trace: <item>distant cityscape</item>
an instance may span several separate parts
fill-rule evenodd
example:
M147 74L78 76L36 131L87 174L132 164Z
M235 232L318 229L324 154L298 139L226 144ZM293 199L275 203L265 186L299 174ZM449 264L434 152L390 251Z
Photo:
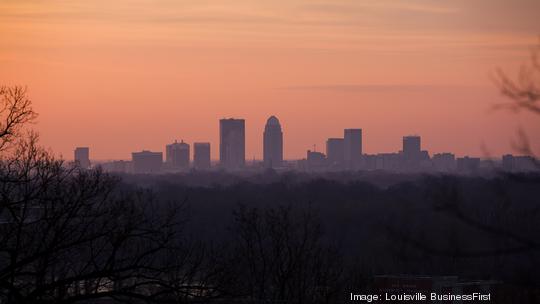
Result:
M74 152L74 162L82 168L100 167L106 172L145 174L184 172L192 170L216 170L239 171L271 169L280 171L296 170L309 172L375 170L409 173L427 173L431 172L467 174L476 174L497 169L507 172L528 172L540 170L537 161L534 157L523 155L504 155L498 160L467 156L456 158L454 154L449 152L430 155L428 151L422 149L421 137L417 135L403 136L402 150L392 153L363 154L362 129L358 128L344 129L343 138L328 138L326 142L326 153L308 149L304 159L290 161L283 158L283 133L280 122L277 117L271 116L266 123L263 135L263 160L247 163L245 155L245 119L228 118L220 120L219 160L216 164L211 161L211 144L207 142L193 142L193 157L191 157L191 146L182 140L165 145L165 160L162 152L144 150L139 152L133 152L131 161L117 160L92 164L90 160L90 147L77 147Z

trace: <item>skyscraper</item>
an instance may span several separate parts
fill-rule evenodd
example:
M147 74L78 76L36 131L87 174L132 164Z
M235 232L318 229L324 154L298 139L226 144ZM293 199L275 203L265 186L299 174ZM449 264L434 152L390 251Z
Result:
M355 168L358 166L362 156L362 129L344 129L344 158L346 165L350 168Z
M421 140L420 136L404 136L403 139L403 156L405 160L411 162L415 162L420 160L421 152Z
M190 162L190 148L189 144L183 142L183 140L179 143L176 141L173 143L166 146L166 161L172 168L181 169L188 169Z
M210 169L211 165L210 150L210 143L206 142L197 142L199 143L194 143L194 167L197 169L201 170Z
M331 166L340 166L343 164L344 160L344 139L342 138L328 138L326 144L326 151L328 164Z
M232 118L228 119L220 119L220 165L226 169L241 169L245 164L245 119L237 119Z
M264 132L263 137L263 158L265 167L270 168L281 167L283 160L283 135L280 123L278 119L274 116L271 116L267 121Z
M89 151L89 147L77 147L74 152L74 160L77 165L82 168L87 169L90 167Z

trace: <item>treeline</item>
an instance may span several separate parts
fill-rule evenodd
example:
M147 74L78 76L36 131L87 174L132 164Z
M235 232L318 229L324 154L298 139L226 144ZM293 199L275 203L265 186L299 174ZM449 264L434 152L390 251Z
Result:
M200 240L214 244L233 242L238 235L231 228L235 222L235 212L240 209L265 211L283 208L315 214L321 226L321 241L339 252L345 268L368 278L375 274L403 274L454 275L477 279L492 279L521 284L539 284L540 258L540 175L501 175L489 178L454 176L404 176L389 174L377 174L378 186L365 180L365 173L347 173L343 176L318 176L314 178L288 173L268 176L262 175L227 185L217 183L213 186L193 186L184 184L181 176L132 176L131 182L141 183L152 189L161 201L183 201L190 218L185 229Z
M521 293L535 294L540 283L539 209L540 175L502 175L492 178L445 176L389 176L385 187L364 181L364 173L348 173L346 178L296 176L292 173L282 174L272 173L271 179L242 177L240 181L200 186L185 184L181 175L158 176L148 175L118 177L68 166L39 149L31 141L19 147L17 160L1 162L0 295L1 303L86 303L90 302L171 303L221 302L236 303L343 303L351 291L374 291L373 276L388 274L425 275L455 275L467 280L495 280L518 287Z

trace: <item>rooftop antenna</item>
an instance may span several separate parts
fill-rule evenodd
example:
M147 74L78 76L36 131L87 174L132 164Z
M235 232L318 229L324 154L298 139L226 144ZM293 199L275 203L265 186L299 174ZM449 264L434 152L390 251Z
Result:
M316 151L316 144L313 144L313 147L315 153Z

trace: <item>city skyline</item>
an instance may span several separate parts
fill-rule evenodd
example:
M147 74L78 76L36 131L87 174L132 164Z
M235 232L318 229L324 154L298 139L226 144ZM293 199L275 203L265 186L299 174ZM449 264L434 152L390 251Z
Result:
M343 137L327 137L320 140L325 143L322 145L312 144L305 147L303 155L297 158L287 158L282 156L281 160L286 161L292 161L306 159L306 151L321 152L331 161L346 163L352 161L348 158L349 150L360 150L359 155L373 155L403 152L407 159L418 157L409 155L416 152L405 152L406 146L411 147L410 150L418 150L419 147L424 145L424 140L420 143L422 136L416 133L403 134L397 139L399 144L397 149L392 151L373 151L373 149L369 149L369 153L365 152L363 128L342 128ZM277 124L280 135L280 148L282 155L286 155L285 142L287 137L281 130L282 126L276 115L272 115L266 120L265 127L259 135L259 140L262 153L259 157L250 157L245 148L248 144L245 134L249 129L246 125L246 120L242 118L221 118L219 127L220 133L224 123L241 123L241 138L235 139L235 141L241 141L244 146L240 148L243 156L244 163L251 160L255 160L264 162L264 157L265 135L268 129L269 125ZM169 163L168 156L169 154L168 149L178 145L182 145L186 147L187 151L185 158L188 163L193 163L195 159L195 150L189 149L196 144L201 144L208 145L209 151L216 150L221 154L221 139L216 143L202 140L190 142L182 140L179 142L175 141L171 144L165 144L163 148L152 149L144 148L139 148L138 152L152 151L161 152L165 156L164 163ZM487 154L484 150L482 154L458 154L451 150L443 151L432 151L427 148L417 152L418 154L423 153L431 157L437 154L451 153L457 157L477 157L483 159L494 159L501 158L506 155L523 155L516 151L503 152L501 155ZM89 160L101 161L120 160L129 160L129 157L123 158L108 158L102 159L89 157ZM214 158L212 152L204 152L210 154L210 161L218 163L223 163L219 154ZM335 159L335 153L329 152L329 149L334 150L338 149L342 153L340 161ZM75 146L75 151L82 149L88 149L88 146ZM232 167L241 167L245 164L236 164ZM210 149L211 146L217 146L217 149ZM348 140L355 142L348 144ZM130 154L134 153L132 148ZM331 149L328 144L332 145Z
M368 123L371 137L367 140L367 144L365 149L367 153L391 152L399 148L399 141L403 134L421 134L426 140L426 144L429 150L435 153L440 153L451 150L458 156L473 155L481 157L495 156L516 153L512 143L516 136L516 130L521 128L532 135L540 126L539 122L532 120L530 125L527 120L522 121L521 117L529 118L530 114L526 113L519 114L495 112L490 109L498 102L493 102L480 109L482 114L487 116L494 124L501 125L501 117L505 116L512 118L506 122L510 126L506 128L497 136L483 136L477 133L475 137L456 134L450 134L448 140L440 134L447 134L452 128L450 121L441 121L446 126L441 130L428 127L426 122L420 122L425 127L405 128L410 131L395 129L389 129L383 124L376 124ZM128 159L133 147L143 150L154 150L161 149L162 144L161 140L167 141L173 138L184 138L187 142L206 141L216 144L219 142L219 133L209 127L210 123L203 127L199 120L197 129L184 125L185 132L172 133L160 130L152 130L156 134L144 140L152 143L141 144L130 140L130 146L119 150L108 142L103 143L94 139L86 140L76 135L74 141L79 146L93 146L97 160L122 159ZM284 146L289 147L284 152L284 159L300 159L305 153L306 148L316 146L323 152L327 138L339 136L342 131L342 126L334 124L326 130L320 126L310 125L311 121L299 121L293 120L288 126L289 137L284 139ZM263 149L259 137L263 131L265 118L263 113L255 122L246 119L246 159L263 159ZM49 133L42 136L42 142L60 155L70 155L74 145L63 141L60 146L50 146L48 142ZM491 100L505 100L493 87L488 95L492 96ZM531 146L535 149L540 145L536 137L530 137ZM219 160L219 150L212 150L211 160ZM127 130L121 131L110 130L120 136L130 136ZM304 133L313 126L321 135L314 132ZM354 120L345 120L349 126L359 123ZM326 128L328 121L319 120ZM205 135L201 135L201 130L205 130ZM456 126L457 130L464 126ZM486 127L486 131L494 126ZM471 113L465 115L470 117ZM424 129L424 132L418 131Z
M535 158L527 155L504 154L499 157L476 157L472 155L459 156L450 151L439 153L429 151L422 146L422 139L420 135L403 135L400 150L389 152L380 152L372 154L364 153L363 132L362 128L344 128L342 138L331 137L326 139L325 153L316 150L316 145L306 151L305 157L298 159L283 159L284 148L283 143L284 133L279 119L274 114L267 119L264 131L261 135L264 154L262 160L253 158L251 162L246 157L245 151L246 143L245 135L246 131L245 120L241 118L223 118L219 120L220 143L218 148L220 155L219 160L211 160L211 142L194 142L191 154L190 144L182 141L165 145L165 158L163 162L163 152L144 150L132 153L131 161L117 160L97 162L96 166L100 166L107 171L129 173L163 173L184 172L194 169L199 170L222 169L230 171L238 171L269 168L283 170L318 171L361 171L382 170L392 172L435 172L476 174L491 171L497 168L507 171L536 171ZM74 153L74 162L83 168L90 168L89 147L76 147Z

